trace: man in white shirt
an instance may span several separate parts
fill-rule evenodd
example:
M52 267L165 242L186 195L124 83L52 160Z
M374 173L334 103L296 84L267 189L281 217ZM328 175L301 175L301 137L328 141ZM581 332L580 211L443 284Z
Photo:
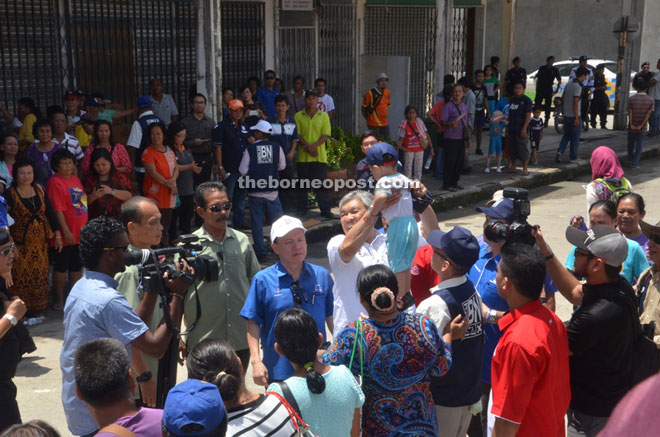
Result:
M326 93L327 84L325 79L320 77L315 80L314 85L318 93L318 101L317 105L318 109L328 114L330 120L332 120L335 110L334 100L330 95Z
M660 133L660 58L657 62L657 66L658 72L656 72L652 78L649 83L648 95L654 99L654 110L649 120L650 124L650 131L648 135L650 137L657 137Z
M339 204L340 214L340 222L344 233L333 237L328 243L327 248L330 266L335 281L333 289L334 300L333 311L333 318L337 332L346 327L349 323L358 319L361 313L367 314L366 309L360 303L356 287L357 276L362 269L368 266L376 264L388 264L386 241L385 235L375 230L374 225L377 219L366 212L373 201L373 195L365 191L351 191L341 199ZM397 200L401 196L395 196Z
M179 119L179 113L175 102L171 95L163 93L163 86L160 78L154 78L150 81L151 97L153 104L153 113L157 116L168 126Z

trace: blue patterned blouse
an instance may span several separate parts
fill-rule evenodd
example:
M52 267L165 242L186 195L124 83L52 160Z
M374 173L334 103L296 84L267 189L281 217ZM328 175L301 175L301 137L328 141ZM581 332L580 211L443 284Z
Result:
M437 436L437 428L433 398L430 391L430 377L445 375L451 364L451 346L445 343L431 320L424 316L416 314L402 314L387 322L368 320L350 324L336 336L333 344L323 357L326 364L345 364L355 376L362 375L362 389L366 398L362 411L363 436Z

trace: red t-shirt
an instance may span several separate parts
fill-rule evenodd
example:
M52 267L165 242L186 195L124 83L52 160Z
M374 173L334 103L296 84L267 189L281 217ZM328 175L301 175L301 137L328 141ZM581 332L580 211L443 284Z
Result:
M418 249L414 258L411 270L411 290L417 306L432 294L428 291L437 285L441 282L439 276L431 267L431 261L433 254L433 249L431 245L425 245Z
M421 141L427 138L426 128L423 122L420 118L417 118L413 124L404 119L399 126L399 138L403 138L403 145L407 152L417 152L425 150L421 145Z
M87 198L81 182L74 174L70 178L66 179L56 173L49 180L46 187L46 194L52 206L54 212L62 212L68 227L73 235L75 244L79 244L79 237L82 226L88 221L88 217Z
M516 436L549 437L565 436L564 417L568 409L571 397L569 367L569 353L567 331L561 320L551 311L543 306L540 300L536 300L511 311L499 320L498 325L503 332L492 359L492 405L489 414L521 425Z

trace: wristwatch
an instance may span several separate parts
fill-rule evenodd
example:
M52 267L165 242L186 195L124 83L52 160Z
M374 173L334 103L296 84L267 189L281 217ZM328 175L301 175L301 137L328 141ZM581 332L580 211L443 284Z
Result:
M152 375L151 371L147 370L136 378L136 381L139 383L143 383L147 382L151 379L153 375Z
M496 310L492 309L490 309L487 314L487 323L489 324L493 324L493 325L497 323L497 314Z
M8 314L4 314L3 317L7 319L14 328L17 325L18 321L18 320L14 315Z

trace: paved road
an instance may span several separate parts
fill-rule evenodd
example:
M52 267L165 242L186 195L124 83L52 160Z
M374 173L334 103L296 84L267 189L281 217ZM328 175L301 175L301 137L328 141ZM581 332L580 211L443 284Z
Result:
M47 323L33 327L32 332L39 350L29 356L20 364L15 382L18 387L18 398L23 420L42 419L52 424L64 435L68 434L60 399L61 374L59 368L59 356L63 331L60 313L49 312ZM532 203L532 212L530 222L541 225L556 255L561 259L565 259L571 247L564 239L564 229L573 214L585 214L586 205L583 185L589 182L588 177L573 181L567 181L535 189L530 192ZM627 175L637 191L644 196L647 203L647 220L653 224L660 220L660 158L641 162L641 170ZM480 233L484 218L482 214L476 213L474 209L475 205L469 205L438 216L442 229L448 229L456 225L467 227L475 234ZM328 267L325 244L319 243L309 246L309 261ZM571 306L566 300L558 296L557 303L557 312L563 320L570 316ZM178 380L185 378L185 372L181 369ZM251 386L251 376L247 381Z

